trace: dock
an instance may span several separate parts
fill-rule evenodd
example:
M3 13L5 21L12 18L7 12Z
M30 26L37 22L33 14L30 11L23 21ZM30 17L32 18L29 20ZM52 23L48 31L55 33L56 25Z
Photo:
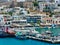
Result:
M56 43L60 43L60 40L55 40L47 39L39 38L31 36L26 36L30 39L40 41L47 42L55 44Z

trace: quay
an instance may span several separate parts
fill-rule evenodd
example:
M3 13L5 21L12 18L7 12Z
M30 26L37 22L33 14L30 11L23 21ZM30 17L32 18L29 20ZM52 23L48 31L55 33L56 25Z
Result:
M16 35L12 35L12 34L6 33L7 32L0 34L0 38L2 38L2 37L5 38L5 37L12 37L12 38L15 37L17 39L21 40L22 39L22 40L26 40L26 39L32 39L32 40L36 40L36 41L43 41L44 42L52 43L55 44L55 43L60 43L60 39L55 39L54 37L50 37L50 39L47 38L37 37L36 36L22 35L19 36L19 35L16 36ZM6 33L6 34L5 34Z
M5 37L3 38L8 37L13 37L11 38L15 37L15 38L20 40L23 39L23 40L30 39L40 41L47 42L55 44L56 43L60 43L60 38L59 40L60 36L56 36L58 37L54 36L46 36L48 35L52 35L52 32L48 31L46 31L44 35L40 34L38 31L34 30L29 30L25 29L27 30L23 29L19 30L20 29L16 30L17 29L13 30L8 30L8 32L6 28L6 32L1 31L0 33L0 37Z
M60 40L55 40L47 39L39 38L31 36L26 36L30 39L40 41L51 43L55 44L56 43L60 43Z

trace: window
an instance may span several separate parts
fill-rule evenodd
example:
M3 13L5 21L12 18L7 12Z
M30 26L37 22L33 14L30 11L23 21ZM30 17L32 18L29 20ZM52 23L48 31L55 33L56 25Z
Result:
M60 24L60 21L59 22Z
M51 21L52 23L52 20Z
M7 23L10 24L10 22Z
M50 20L47 20L48 23L50 23Z
M56 22L57 24L57 21Z
M57 5L60 6L60 4Z
M53 23L54 25L54 20Z

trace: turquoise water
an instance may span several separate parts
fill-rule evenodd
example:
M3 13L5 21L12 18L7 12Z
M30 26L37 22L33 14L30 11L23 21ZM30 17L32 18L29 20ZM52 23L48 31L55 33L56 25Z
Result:
M0 45L60 45L60 44L53 44L45 42L38 41L29 39L30 40L20 40L13 38L0 38ZM54 35L58 35L60 32L60 28L48 28L50 29L46 28L36 28L36 30L40 32L40 33L48 30L52 31L54 34Z
M60 35L60 27L56 28L37 28L35 29L41 33L46 31L49 30L54 34L52 35Z
M14 38L0 38L0 45L60 45L60 44L54 44L43 42L32 40L18 40Z

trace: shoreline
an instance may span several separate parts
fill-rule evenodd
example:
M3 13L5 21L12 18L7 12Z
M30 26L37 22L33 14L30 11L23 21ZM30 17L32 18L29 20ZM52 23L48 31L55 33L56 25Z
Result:
M18 40L30 40L28 39L32 40L44 42L54 44L60 44L60 41L53 41L45 39L36 38L34 37L30 37L26 39L18 39L15 37L3 37L6 38L14 38ZM1 36L0 38L2 39Z
M45 39L33 37L32 36L28 39L36 40L37 41L41 41L54 44L59 43L60 43L60 39L58 42L58 40L52 41L54 40Z
M46 33L45 36L41 34L38 33L36 33L36 35L34 37L33 34L30 35L28 35L25 33L26 35L22 34L21 32L19 34L15 35L17 32L16 33L13 33L14 31L10 31L10 33L5 32L6 34L5 35L3 31L0 31L3 32L3 33L0 34L0 38L4 37L3 38L8 38L9 37L15 38L21 40L22 39L22 40L26 40L26 39L32 39L32 40L43 41L43 42L48 42L53 44L55 44L55 43L60 43L60 39L59 38L60 36L56 37L55 36L52 37L51 35L50 37L47 37ZM37 34L39 34L39 36L37 36ZM48 32L50 34L51 32ZM24 36L21 36L21 35L24 35ZM27 33L30 34L30 33ZM6 34L8 34L6 35ZM3 36L1 37L1 36ZM21 37L23 37L21 38ZM9 31L8 31L9 32ZM32 33L33 33L33 32ZM35 34L35 33L34 33ZM3 35L2 34L3 34ZM13 36L14 35L14 36ZM57 39L57 40L56 40Z

